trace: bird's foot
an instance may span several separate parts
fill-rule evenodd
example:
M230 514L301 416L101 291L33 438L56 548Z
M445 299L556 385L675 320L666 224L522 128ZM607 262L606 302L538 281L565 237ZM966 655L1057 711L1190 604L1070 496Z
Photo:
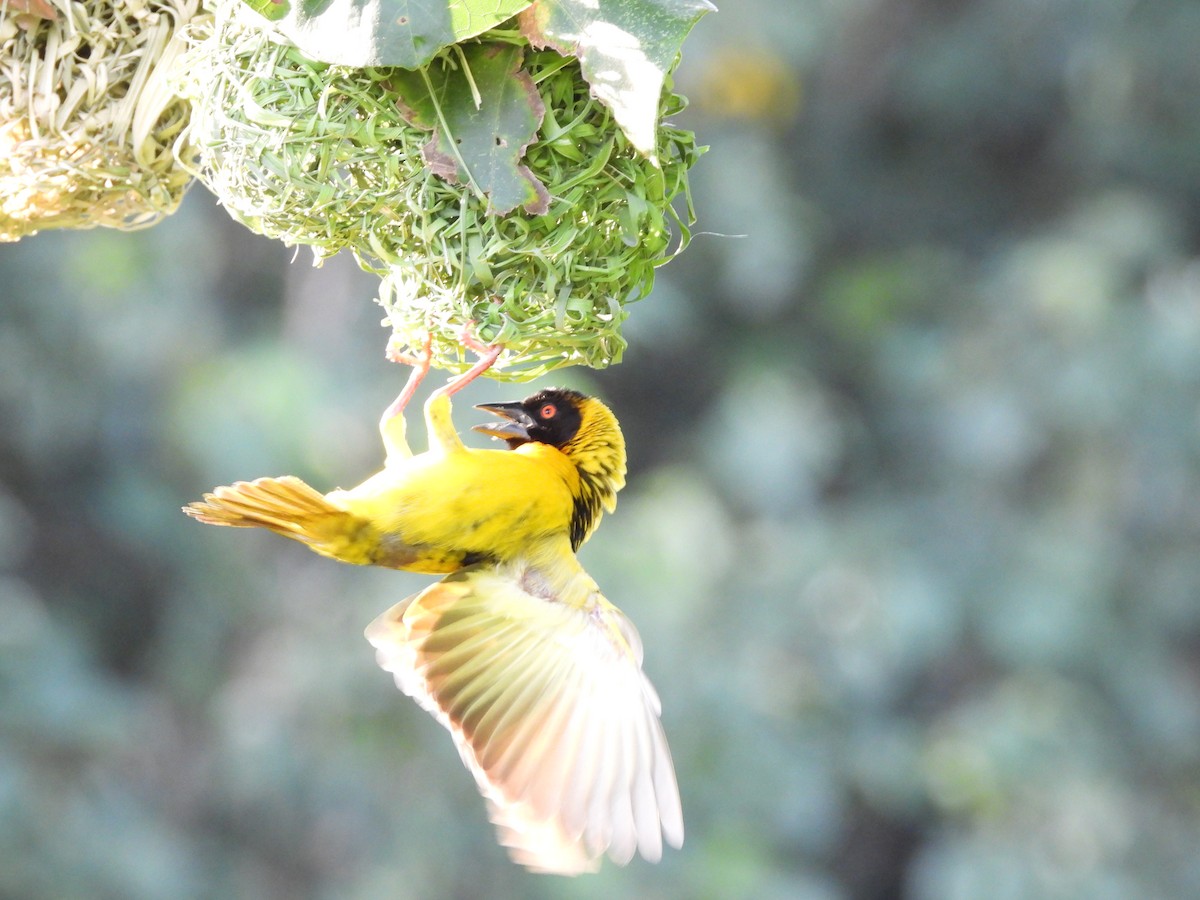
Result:
M469 349L480 357L479 361L467 371L455 377L445 385L435 390L434 395L452 396L489 369L495 363L503 349L503 345L499 344L487 345L478 340L471 332L471 327L475 323L471 322L465 326L459 336L460 342Z

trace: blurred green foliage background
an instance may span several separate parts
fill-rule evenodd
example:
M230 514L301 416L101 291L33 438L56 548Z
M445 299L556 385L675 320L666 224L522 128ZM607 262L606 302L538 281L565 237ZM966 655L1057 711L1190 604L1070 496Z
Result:
M702 235L631 314L625 364L602 373L569 370L556 380L599 393L618 411L631 446L631 485L582 556L591 573L640 627L677 764L689 833L681 853L575 880L531 876L507 863L447 735L376 668L361 628L428 578L337 565L272 536L201 528L177 510L216 483L291 472L324 489L356 483L382 461L374 423L405 374L385 361L372 281L341 259L322 268L235 225L197 188L176 217L145 233L46 234L0 249L0 896L16 898L879 898L1175 898L1200 896L1200 52L1200 5L1183 0L742 0L696 28L679 81L694 104L682 121L713 146L693 175ZM457 406L465 429L473 402L519 397L523 389L480 383Z

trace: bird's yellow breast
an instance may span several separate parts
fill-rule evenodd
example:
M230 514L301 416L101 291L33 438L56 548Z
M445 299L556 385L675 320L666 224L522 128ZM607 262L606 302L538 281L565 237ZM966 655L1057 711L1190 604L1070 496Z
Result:
M579 477L573 465L559 450L543 445L529 445L516 451L466 448L453 452L425 452L390 466L350 490L330 492L327 499L359 517L370 521L380 533L402 535L406 545L454 548L455 554L500 560L516 557L541 540L565 533L573 512L573 492Z

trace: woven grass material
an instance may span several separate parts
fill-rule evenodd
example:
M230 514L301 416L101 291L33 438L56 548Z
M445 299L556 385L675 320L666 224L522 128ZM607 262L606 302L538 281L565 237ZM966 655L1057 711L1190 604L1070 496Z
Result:
M619 360L625 345L620 332L627 304L649 293L655 270L687 244L690 202L684 220L670 207L673 198L687 193L686 172L699 154L690 133L666 125L659 130L658 169L631 147L604 107L592 99L575 60L526 50L525 61L547 108L538 140L528 147L525 163L552 195L548 213L534 218L520 211L501 217L487 214L487 199L431 174L420 154L430 135L402 121L386 68L354 69L317 63L279 37L250 24L223 0L214 7L215 16L191 29L194 44L185 57L183 92L193 100L192 136L200 150L200 177L235 217L257 232L311 248L319 261L344 249L352 250L362 267L382 276L380 295L396 350L412 352L431 334L434 366L460 372L470 363L459 339L468 322L481 341L504 343L505 350L490 376L503 380L525 380L563 365L582 364L600 368ZM494 30L481 39L528 45L515 30ZM682 110L683 99L666 91L663 116ZM430 65L459 65L462 58L452 47Z
M49 0L59 13L55 21L39 20L0 10L0 241L13 241L42 229L106 226L124 229L147 227L175 210L192 178L177 162L173 146L188 121L188 103L173 95L165 74L184 46L175 36L197 10L200 0Z

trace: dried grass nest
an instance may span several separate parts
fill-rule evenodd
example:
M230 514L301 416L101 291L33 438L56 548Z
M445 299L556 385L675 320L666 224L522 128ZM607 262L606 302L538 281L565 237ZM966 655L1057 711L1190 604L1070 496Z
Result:
M188 104L170 89L167 74L183 46L178 31L198 12L198 0L49 0L58 16L52 20L20 14L0 4L0 241L14 241L43 229L106 226L127 229L146 227L176 209L193 176L178 164L175 146L188 120Z

